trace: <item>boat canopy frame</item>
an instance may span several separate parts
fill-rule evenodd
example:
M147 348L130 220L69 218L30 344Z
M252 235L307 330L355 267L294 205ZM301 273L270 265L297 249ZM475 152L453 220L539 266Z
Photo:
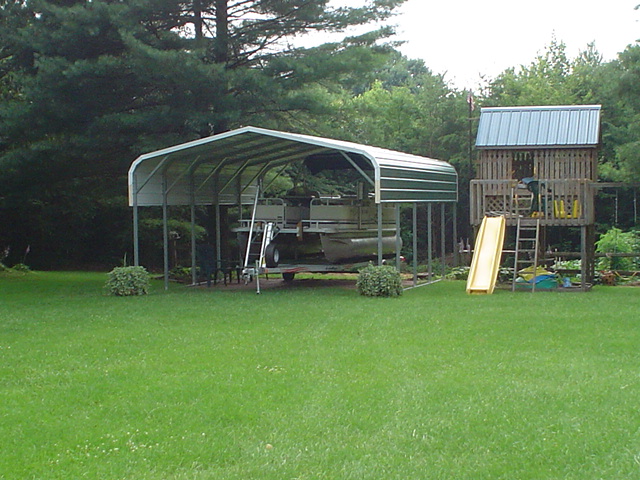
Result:
M138 208L148 206L161 206L163 210L163 231L165 251L165 286L168 281L168 206L191 206L192 228L195 229L195 206L214 205L219 213L220 205L252 205L260 182L270 170L279 174L291 163L310 161L322 165L345 165L356 170L372 187L379 214L383 203L408 204L428 203L430 210L433 203L454 204L458 201L458 176L454 166L444 161L356 143L248 126L140 155L132 164L128 172L129 204L133 208L134 234L134 264L139 265ZM195 236L192 231L192 261L195 266ZM378 264L382 262L381 246L379 246ZM216 239L220 237L218 221Z

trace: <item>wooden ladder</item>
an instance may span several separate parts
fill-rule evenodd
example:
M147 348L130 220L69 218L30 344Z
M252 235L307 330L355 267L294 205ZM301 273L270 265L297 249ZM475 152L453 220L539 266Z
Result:
M532 265L532 282L531 291L535 293L535 279L539 261L540 219L526 219L518 216L515 246L514 273L512 283L512 291L516 291L516 280L521 269Z

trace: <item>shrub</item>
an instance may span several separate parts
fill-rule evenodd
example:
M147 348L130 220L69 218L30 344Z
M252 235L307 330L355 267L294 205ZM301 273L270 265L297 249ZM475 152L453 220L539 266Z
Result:
M31 272L31 270L29 266L23 263L17 263L19 264L15 264L12 268L14 271L23 273L27 273Z
M150 275L144 267L140 266L127 266L123 267L116 267L109 273L109 277L107 281L106 286L111 295L122 296L143 295L148 293L150 288Z
M514 272L512 267L507 267L501 266L498 271L498 276L497 278L498 282L505 283L509 283L513 281Z
M11 248L7 247L2 250L0 250L0 271L6 271L11 270L2 262L5 262L10 252L10 249Z
M190 283L192 278L191 267L182 267L181 266L172 268L169 273L170 278L180 283Z
M446 278L450 280L467 280L470 268L471 267L465 266L459 266L461 267L456 267L452 269L447 273Z
M596 243L596 252L603 253L630 253L637 252L640 242L635 231L625 232L613 226L610 230L600 236L600 238ZM597 268L601 270L633 270L636 266L633 258L615 257L602 257L598 263Z
M400 273L392 266L388 265L376 266L370 264L360 271L358 277L356 285L358 292L362 295L367 296L396 297L402 295L403 291L402 286L402 279Z

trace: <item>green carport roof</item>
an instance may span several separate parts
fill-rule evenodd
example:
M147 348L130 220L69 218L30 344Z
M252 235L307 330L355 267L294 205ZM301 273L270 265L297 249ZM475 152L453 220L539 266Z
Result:
M250 126L141 155L134 161L129 170L129 205L146 206L168 205L211 204L216 202L223 204L251 203L257 179L273 168L278 170L293 162L307 162L316 166L346 164L360 172L374 186L375 202L457 202L457 173L453 166L443 161L360 144L305 135L282 132Z

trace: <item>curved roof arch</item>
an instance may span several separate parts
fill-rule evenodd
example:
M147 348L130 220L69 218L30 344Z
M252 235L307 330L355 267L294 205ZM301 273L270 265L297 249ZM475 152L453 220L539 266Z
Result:
M365 145L313 136L283 132L249 126L140 155L129 168L129 202L131 206L179 205L219 203L223 204L252 203L257 180L268 171L283 168L289 164L312 159L316 162L346 162L361 173L374 187L376 203L397 202L457 202L457 172L453 166L443 161Z

